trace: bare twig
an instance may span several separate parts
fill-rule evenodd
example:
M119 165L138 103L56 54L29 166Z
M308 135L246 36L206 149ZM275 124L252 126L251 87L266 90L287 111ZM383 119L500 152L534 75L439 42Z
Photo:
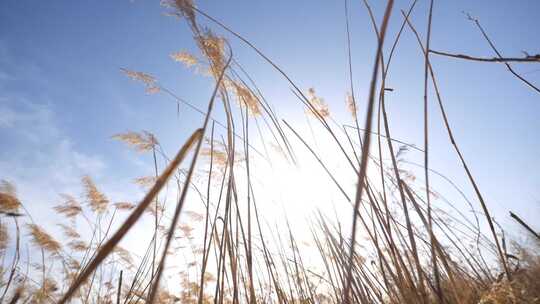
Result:
M497 55L499 58L503 58L503 57L499 51L495 46L494 44L488 36L484 29L479 22L477 18L473 18L470 14L467 14L468 19L473 22L475 23L475 24L481 32L483 36L486 40L492 49ZM524 78L516 72L514 70L510 65L508 62L504 62L505 65L510 72L515 76L534 90L539 93L540 93L540 89Z
M429 52L437 55L455 58L473 61L483 62L500 63L510 62L529 63L540 63L540 54L532 55L528 55L524 57L509 57L505 58L501 57L490 57L492 58L476 57L472 56L463 54L457 54L434 50L430 48Z

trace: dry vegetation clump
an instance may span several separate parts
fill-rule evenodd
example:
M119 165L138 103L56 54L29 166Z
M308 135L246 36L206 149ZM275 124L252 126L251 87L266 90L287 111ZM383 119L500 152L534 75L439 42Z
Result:
M502 278L498 281L491 284L485 292L481 296L479 303L485 304L512 303L540 303L540 255L536 252L540 249L537 244L534 251L528 249L519 248L519 254L518 263L515 270L512 275L512 279Z
M0 303L6 303L239 303L446 303L540 303L540 257L537 244L509 249L501 227L496 226L454 137L430 57L434 55L470 60L483 61L478 58L432 50L429 46L433 0L430 7L425 42L421 39L410 17L417 0L403 13L399 33L387 33L388 21L396 16L392 1L388 1L380 25L367 0L363 2L371 18L377 42L368 101L357 102L353 86L352 67L349 61L351 84L344 109L349 111L354 126L338 122L328 103L311 88L305 91L279 66L248 40L186 0L162 1L168 14L186 21L200 52L198 56L182 51L171 54L171 59L205 73L215 85L205 110L181 98L149 74L122 69L128 77L144 84L147 92L165 94L177 103L203 115L204 119L174 156L168 156L155 135L147 131L122 133L112 136L136 151L152 158L153 171L132 181L146 193L137 203L106 196L90 175L81 178L82 191L78 194L61 194L52 212L61 219L57 224L58 236L34 221L19 198L14 185L6 181L0 183ZM412 30L424 61L424 92L432 88L436 91L436 103L449 137L449 149L455 151L475 192L475 199L469 199L457 185L429 167L429 151L427 105L431 100L425 97L425 143L422 149L392 137L384 94L393 90L385 85L394 52L405 30ZM321 211L310 223L311 239L307 241L297 235L290 222L274 227L264 215L262 203L267 199L257 186L257 182L265 183L269 177L257 171L262 164L278 162L270 149L275 149L286 162L308 161L321 168L328 180L328 191L335 191L338 203L350 207L351 232L345 227L349 222L336 214L335 219ZM285 79L306 116L313 140L308 139L296 124L281 119L254 80L240 64L226 38L209 29L210 23L251 49ZM461 194L473 216L459 208L455 198L449 199L429 185L429 176L441 176ZM136 228L143 232L137 238L137 248L123 247L122 239ZM413 151L424 159L421 171L412 170L406 158ZM337 159L349 173L340 176L330 162ZM516 58L503 58L497 51L498 57L484 62L514 62ZM347 5L345 1L349 59L351 55ZM533 239L539 237L526 223L520 222ZM522 63L539 61L534 55L517 60ZM366 127L360 128L360 112L366 115ZM473 20L494 49L478 20ZM224 115L213 114L216 107L222 107ZM328 147L331 153L322 153L319 144ZM305 151L309 157L299 157L299 150ZM32 248L21 246L27 238ZM201 26L199 18L211 22ZM384 45L393 46L388 53Z

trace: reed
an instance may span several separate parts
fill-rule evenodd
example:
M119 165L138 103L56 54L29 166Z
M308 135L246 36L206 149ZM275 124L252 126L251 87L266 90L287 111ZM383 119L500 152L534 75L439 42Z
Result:
M189 0L166 0L161 2L168 15L179 17L191 32L200 54L179 51L170 55L172 60L196 71L199 77L209 77L215 86L204 109L182 98L152 75L123 68L122 73L143 85L148 94L164 94L179 106L184 104L203 119L173 158L169 157L156 136L148 131L122 133L112 136L137 152L151 156L154 171L133 181L146 192L138 203L114 200L105 194L89 175L81 178L81 194L59 194L59 202L51 211L63 219L58 224L61 235L51 234L32 219L12 182L0 182L0 302L15 303L334 303L540 303L540 262L538 232L515 214L510 214L524 229L524 235L535 236L528 248L506 239L504 231L491 216L489 204L484 198L454 135L431 58L435 56L505 65L510 72L535 92L536 86L515 72L510 64L539 62L537 54L518 58L503 57L476 18L469 17L497 56L493 58L472 56L431 49L433 11L437 9L436 1L429 1L424 41L411 18L418 2L412 0L408 10L397 14L393 1L387 1L384 12L377 18L368 1L364 0L377 42L367 100L363 103L357 98L352 60L349 2L344 1L344 31L347 36L349 91L343 107L353 121L340 122L328 103L311 88L303 90L286 70L238 32L206 13ZM309 221L310 243L304 243L288 218L276 224L262 213L265 196L258 187L260 164L272 166L279 158L293 167L300 162L321 168L328 179L328 191L338 192L339 202L349 207L349 220L319 212ZM423 124L424 146L420 148L393 137L386 95L394 89L386 87L391 64L403 34L412 33L423 59ZM311 134L306 136L294 122L283 120L251 76L239 63L228 38L254 52L288 83L298 105L303 108ZM455 152L476 196L474 200L467 197L458 185L430 166L430 106L438 108L449 140L448 149ZM152 239L136 250L120 247L121 240L146 218L151 219ZM445 180L475 212L470 217L429 183L435 176ZM397 34L386 31L392 18L401 20ZM423 164L417 164L406 159L411 150L422 156ZM30 240L32 254L21 249L21 241ZM406 164L413 164L421 169L422 180ZM172 276L177 284L166 287L161 283ZM337 160L347 173L337 170L330 164ZM227 37L218 36L212 28L226 33ZM179 268L170 266L172 262L182 264ZM222 107L221 115L216 114L216 107ZM284 179L287 172L277 172ZM435 100L429 100L433 89Z

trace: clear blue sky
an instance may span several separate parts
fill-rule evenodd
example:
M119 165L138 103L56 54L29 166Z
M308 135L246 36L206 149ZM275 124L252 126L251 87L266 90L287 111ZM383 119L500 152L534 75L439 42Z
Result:
M109 137L113 134L130 130L150 130L158 136L171 154L201 119L200 115L182 107L179 120L176 115L176 109L167 96L146 96L141 86L128 80L118 69L124 67L152 74L181 97L203 107L211 91L212 83L171 61L168 55L176 50L195 50L189 31L183 23L162 15L164 9L155 1L60 1L3 0L0 4L0 177L13 181L19 186L22 197L33 210L40 210L54 204L58 192L78 192L79 176L89 173L109 192L122 198L124 188L134 176L146 175L151 168L149 159L131 153ZM507 210L515 210L533 225L540 214L540 96L510 75L502 65L467 62L433 57L433 61L455 135L488 202L501 222L508 223ZM276 1L207 1L196 1L199 7L241 33L282 66L302 88L315 87L339 116L344 114L344 96L348 89L343 11L343 2L326 0ZM507 56L521 56L522 50L535 54L540 53L540 2L536 1L435 1L432 49L490 57L494 55L473 24L461 12L466 11L477 17L502 53ZM396 90L387 99L394 136L421 146L422 77L423 73L422 57L410 31L405 32L392 68L389 85ZM373 55L374 35L366 12L360 1L353 1L350 8L355 84L361 97L365 96ZM231 38L237 59L249 70L282 115L301 109L284 81L249 50ZM443 129L439 113L432 99L432 166L458 181L472 195L471 190ZM530 81L540 86L540 64L515 66ZM420 1L413 16L414 22L423 35L426 16L426 1ZM393 37L401 20L399 9L406 9L409 1L397 1L388 37ZM374 12L380 17L382 13L381 1L373 1Z

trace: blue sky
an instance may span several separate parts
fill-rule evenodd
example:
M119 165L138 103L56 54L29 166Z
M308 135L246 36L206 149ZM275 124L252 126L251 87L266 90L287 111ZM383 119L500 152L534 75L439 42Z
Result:
M118 69L124 67L152 74L183 98L203 107L211 93L212 82L169 60L169 53L181 50L195 50L190 34L184 23L162 15L164 9L155 1L52 1L4 0L0 5L0 178L12 180L19 186L22 197L33 210L43 210L55 204L56 193L78 191L79 177L89 173L110 193L120 199L131 196L125 191L133 177L148 174L152 166L148 157L132 153L110 138L114 134L130 130L149 130L156 134L171 155L201 120L200 115L184 107L177 118L176 108L168 97L160 95L146 95L140 85L128 80ZM540 163L538 158L540 147L540 96L510 75L502 65L469 62L433 57L433 63L456 138L488 202L501 222L514 225L507 217L507 210L514 210L533 225L540 211ZM336 117L345 117L344 96L348 90L343 10L342 1L246 1L207 1L197 1L199 7L244 35L287 71L302 88L315 87L329 104ZM540 1L435 1L432 45L433 49L490 57L494 55L473 24L461 12L466 11L477 17L502 53L507 56L521 56L523 50L535 54L539 53L540 21ZM406 30L394 61L388 85L396 90L388 96L388 107L394 137L422 146L422 93L423 71L422 56L411 32ZM302 110L284 81L250 50L231 38L236 57L249 71L282 116L300 120ZM354 1L350 8L355 85L360 100L365 100L375 43L370 22L361 1ZM431 166L457 181L471 195L472 190L442 127L441 117L432 98ZM540 84L540 65L527 64L515 67L533 83ZM412 20L423 35L426 19L426 1L420 1ZM393 38L401 19L399 9L406 9L409 1L397 1L389 34ZM381 1L373 1L374 12L380 17L382 13Z

